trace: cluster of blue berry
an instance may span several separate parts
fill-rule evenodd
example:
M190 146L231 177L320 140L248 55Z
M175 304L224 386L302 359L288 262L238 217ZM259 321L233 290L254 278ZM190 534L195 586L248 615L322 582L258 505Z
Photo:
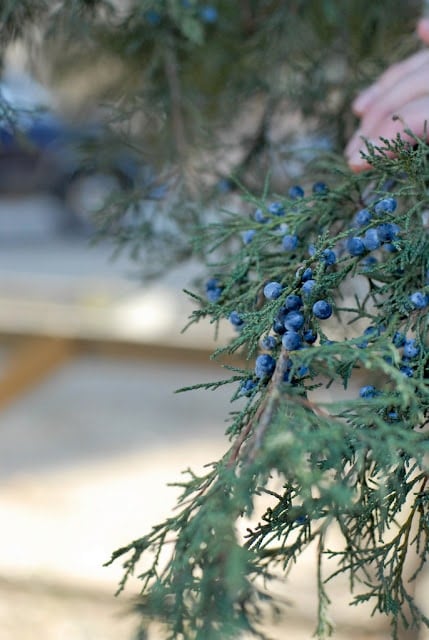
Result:
M402 229L391 217L397 208L397 200L388 195L367 208L359 210L354 217L352 225L352 236L332 248L309 246L309 256L315 258L299 268L295 275L295 281L292 288L277 280L266 282L262 291L265 302L283 301L280 307L277 303L270 333L261 338L260 345L263 351L256 357L253 376L242 383L238 395L251 396L261 382L266 383L272 376L276 368L278 355L281 347L290 354L282 363L284 371L282 371L283 380L294 383L302 379L308 371L305 367L294 366L292 353L315 344L318 339L317 321L327 319L334 313L331 303L323 297L324 291L318 280L321 273L325 273L333 267L335 273L337 258L346 252L352 258L371 257L375 263L378 259L367 254L382 248L396 252L400 244L396 244ZM419 357L421 346L412 338L396 332L392 343L403 350L398 369L404 375L411 378L414 374L413 362ZM287 204L275 200L264 209L258 208L254 214L254 221L262 225L285 216ZM277 235L282 234L282 250L291 251L299 247L300 242L297 233L284 233L289 230L287 224L277 221L271 225ZM429 295L423 290L417 290L409 295L408 303L410 312L424 310L429 304ZM206 294L209 302L218 302L222 295L222 285L218 279L213 278L206 283ZM386 329L381 326L369 326L356 346L366 348L370 340L376 339ZM297 205L294 201L302 199L306 196L300 184L289 188L290 210L295 213ZM229 314L229 321L239 332L245 327L245 318L236 309ZM312 192L314 197L326 196L330 191L324 182L313 184ZM376 397L379 392L370 384L361 389L360 396L366 399ZM254 227L241 233L244 244L252 242L258 232ZM356 234L356 228L362 229L362 234ZM327 344L327 340L321 340L320 344ZM429 272L425 284L429 284Z
M363 235L354 235L348 238L346 245L346 249L351 256L360 257L373 251L383 248L388 251L394 252L398 250L395 242L401 230L397 224L392 222L383 222L373 225L374 218L385 218L386 214L390 214L394 213L397 207L397 202L395 198L391 197L385 197L377 202L374 206L372 212L370 208L365 208L358 211L354 219L354 226L358 228L365 228Z
M354 227L360 228L367 227L363 235L354 235L348 238L345 248L352 257L362 257L373 251L381 248L391 252L398 251L395 242L401 230L398 224L391 222L384 222L371 226L373 216L382 218L387 214L391 214L397 209L397 200L392 197L385 197L376 203L372 212L369 208L359 210L354 219ZM280 202L273 202L267 206L268 217L261 209L257 209L254 215L255 221L261 224L268 222L272 216L284 216L286 207ZM294 251L299 245L299 238L296 232L289 233L288 225L284 223L277 228L283 233L282 240L282 248L286 251ZM339 246L336 253L333 249L325 249L322 254L322 259L326 265L333 265L337 259L337 253L341 253L344 248ZM288 195L291 200L296 200L304 197L304 191L300 185L295 185L289 189ZM328 186L322 182L316 182L312 188L313 194L319 196L328 194ZM242 239L245 244L252 242L256 235L256 229L252 228L242 232ZM310 244L308 248L309 255L313 256L316 252L315 244ZM365 264L373 264L378 261L372 255Z
M324 299L315 300L312 304L307 304L308 294L302 287L312 279L308 277L312 269L307 269L306 279L301 288L304 292L304 297L295 293L289 293L285 298L273 321L272 329L275 335L280 337L283 348L288 352L295 351L314 344L318 337L313 325L313 318L326 319L332 315L332 305ZM268 282L264 288L264 295L267 300L277 299L284 292L281 284L277 282ZM267 360L266 354L257 357L255 369L256 378L264 378L269 377L270 371L265 372L258 364ZM264 348L272 348L277 345L277 339L270 335L264 338L261 344ZM285 371L286 379L289 379L289 371ZM302 378L302 370L300 373Z
M265 213L260 207L254 212L254 221L260 224L266 224L274 217L283 217L286 212L286 207L282 202L274 201L267 205ZM282 235L282 246L285 251L292 251L298 247L299 243L299 238L295 231L290 234L288 224L284 223L276 224L276 233ZM288 191L288 196L290 201L295 201L304 198L305 194L304 189L299 185L294 185ZM323 182L317 182L313 184L312 191L313 195L319 197L326 195L328 192L328 186ZM257 230L252 228L242 232L242 237L244 244L249 244L256 236Z
M287 294L281 282L272 281L265 284L263 291L264 298L268 301L274 301L285 295L283 303L278 310L273 321L272 330L274 335L270 334L263 337L261 341L262 350L273 352L277 351L281 343L284 349L289 352L296 351L314 344L318 337L314 327L314 318L321 319L328 319L332 314L332 306L328 301L321 299L310 302L301 296L296 293ZM267 352L258 355L255 362L254 377L260 381L267 381L272 375L276 366L276 358ZM244 327L244 318L236 311L232 311L229 317L230 322L239 330ZM246 380L241 389L241 394L250 395L257 385L253 380ZM285 362L285 368L283 372L283 380L290 382L293 363L290 357ZM307 269L300 279L302 284L310 281L311 269ZM306 367L300 367L296 373L296 379L301 379L307 372Z
M360 388L359 393L360 398L366 400L370 400L377 397L381 396L382 392L378 390L375 386L371 385L366 385ZM390 422L395 422L399 420L400 416L397 410L388 408L383 410L385 418Z
M397 207L397 200L392 197L386 197L376 203L374 207L373 213L368 209L360 209L353 220L356 227L368 227L363 236L354 236L348 239L347 248L351 256L361 256L367 252L376 250L382 247L390 251L397 251L398 247L394 243L401 231L400 226L392 222L383 222L375 226L370 226L373 220L373 215L382 217L386 214L391 214L395 212ZM413 337L407 338L405 334L398 331L393 335L393 343L398 349L402 349L402 357L398 365L399 370L405 377L413 377L414 373L413 363L420 354L420 347ZM423 291L418 290L409 295L409 307L410 311L424 310L429 305L429 295ZM360 393L361 398L372 398L377 396L380 392L370 384L361 388ZM368 327L364 333L366 337L380 332L380 328ZM366 347L368 343L366 339L357 346ZM429 284L427 277L425 284ZM377 262L375 257L372 262ZM389 412L388 416L392 418Z
M263 295L266 301L274 301L284 295L284 302L277 311L272 323L272 333L263 337L260 344L264 352L255 358L254 379L247 379L240 388L240 395L250 396L259 384L255 381L269 381L276 367L276 354L281 344L286 351L293 352L314 344L318 337L314 324L314 318L321 320L329 318L333 311L332 305L325 299L313 299L316 288L316 281L313 276L313 269L309 267L297 272L294 292L287 292L282 283L275 281L267 282L263 288ZM258 207L253 217L257 223L264 224L274 217L281 217L285 215L286 209L283 203L275 201L268 205L265 212ZM219 279L213 278L206 283L206 297L211 302L217 302L222 294L222 287ZM298 236L287 234L282 237L282 247L290 251L298 246ZM229 321L239 331L243 329L245 322L241 314L234 309L229 316ZM299 184L289 188L288 196L292 201L304 198L304 191ZM292 383L291 373L293 366L292 358L288 358L284 363L283 380ZM336 263L336 254L327 248L322 255L322 262L327 266ZM328 193L328 186L322 182L316 182L312 188L313 194L320 197ZM241 235L245 244L249 244L257 233L256 229L248 229ZM294 380L301 379L307 372L306 367L300 367L294 374ZM277 226L282 233L287 229L287 225L283 223Z
M401 230L398 224L391 222L381 222L375 226L371 225L374 216L384 218L386 214L391 214L397 209L397 200L392 197L385 197L376 203L372 211L368 208L358 210L354 220L354 227L361 228L367 227L363 235L354 235L348 238L345 248L352 257L362 257L371 252L381 248L393 252L398 250L395 242ZM293 251L299 246L299 236L295 233L284 233L282 240L282 246L285 251ZM322 256L323 261L328 265L334 264L338 258L335 251L331 249L324 249ZM284 215L285 209L281 203L273 202L267 208L268 214L279 216ZM304 190L297 184L289 190L289 197L294 200L304 197ZM329 192L325 183L319 182L313 185L313 195L325 195ZM250 229L243 232L242 237L245 244L251 243L256 234L256 229ZM255 222L266 223L269 219L260 208L255 213ZM313 256L316 252L315 244L310 244L308 248L309 255ZM280 226L280 231L289 231L286 224ZM372 257L368 264L377 262L376 258ZM338 247L336 252L341 253L344 248Z
M325 249L322 254L322 258L327 265L335 264L338 255L342 255L345 251L352 257L364 258L363 266L372 266L378 262L376 257L368 254L381 248L390 252L396 252L398 248L396 241L399 236L401 229L399 225L393 222L377 222L378 217L384 219L387 214L393 214L398 206L395 198L389 196L380 200L374 205L373 210L366 208L360 209L355 215L352 228L354 232L356 228L364 230L362 235L352 234L344 244L339 244L335 251L331 249ZM313 243L308 246L308 255L313 256L317 251ZM294 241L287 237L283 247L290 250ZM295 247L297 242L296 238Z
M424 345L420 345L415 337L408 337L400 331L396 331L393 336L392 342L399 351L401 356L396 365L397 370L404 376L408 378L412 378L416 371L416 364L421 355L425 361L429 354L427 347ZM382 395L382 391L371 385L364 385L359 392L360 397L365 399L374 398ZM377 328L371 326L365 330L364 335L374 337L378 336L385 330L384 326ZM398 420L399 416L398 411L386 410L386 415L389 420ZM393 366L393 359L389 356L385 356L385 360ZM366 340L364 343L359 343L358 346L365 349L368 344Z
M222 286L220 281L216 278L210 278L206 283L205 287L207 300L212 303L218 302L222 294Z
M402 349L402 357L399 366L400 372L407 377L413 377L414 373L413 364L420 354L421 348L414 337L408 338L402 332L396 332L393 338L393 343L398 349Z
M426 346L418 344L416 338L412 337L407 338L405 334L397 330L393 336L392 341L393 345L399 350L401 350L401 357L397 365L399 372L403 375L409 378L413 377L415 372L414 364L421 354L426 351ZM382 392L372 385L366 385L360 388L359 394L361 398L366 399L374 398L381 395ZM364 331L365 338L376 338L385 330L384 326L378 328L371 326ZM359 348L366 348L368 345L368 340L358 343ZM389 364L393 364L393 360L389 355L384 358ZM394 418L388 410L387 415L390 419L397 419L397 412Z

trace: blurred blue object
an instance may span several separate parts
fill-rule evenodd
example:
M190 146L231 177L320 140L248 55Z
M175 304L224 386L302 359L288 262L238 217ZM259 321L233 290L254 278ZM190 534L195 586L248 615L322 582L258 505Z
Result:
M91 218L94 212L113 191L131 189L138 183L141 168L138 158L129 151L118 137L101 122L73 123L56 114L48 104L33 103L28 91L24 93L24 100L13 92L7 82L0 82L0 196L26 196L32 194L48 194L57 197L61 202L64 211L63 220L65 228L76 230L88 229L91 225Z

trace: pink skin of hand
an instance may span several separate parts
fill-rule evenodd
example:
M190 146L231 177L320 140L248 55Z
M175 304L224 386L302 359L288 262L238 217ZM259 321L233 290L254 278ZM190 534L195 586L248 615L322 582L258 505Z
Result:
M345 154L349 165L353 171L358 172L371 167L361 156L360 151L366 151L365 139L378 146L383 146L380 138L393 139L399 133L404 140L411 139L403 130L408 129L419 136L424 136L425 122L428 122L428 137L429 135L429 48L419 52L401 62L391 66L379 77L377 81L358 95L352 106L353 112L361 119L359 128L351 138L345 150ZM417 34L422 41L429 46L429 18L422 18L417 25Z

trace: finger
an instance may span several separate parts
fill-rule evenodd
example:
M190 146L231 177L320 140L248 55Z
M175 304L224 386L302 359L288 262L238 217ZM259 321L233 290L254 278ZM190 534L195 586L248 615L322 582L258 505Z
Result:
M352 109L356 115L361 116L367 111L376 100L381 98L386 91L387 91L402 79L413 73L424 65L429 64L429 50L425 49L411 56L405 60L390 67L382 74L376 82L359 94L352 104Z
M417 34L420 39L426 44L429 45L429 18L421 18L418 23L417 26Z
M365 136L360 126L350 139L345 148L344 152L346 157L350 157L362 144L362 140Z
M381 142L380 138L391 140L399 133L402 139L412 142L415 139L404 131L409 128L415 135L421 137L428 134L425 130L425 125L429 118L429 96L422 96L403 106L400 113L396 114L400 117L394 120L392 113L375 124L372 130L368 131L365 137L374 145L383 147L385 145ZM360 152L366 150L366 145L362 139L359 146L348 157L349 166L355 171L360 171L369 167L368 163L361 156Z
M426 62L426 51L422 51L397 64L393 65L374 83L360 93L353 104L353 109L357 115L361 115L368 107L370 103L380 95L384 88L391 85L404 75L410 73L419 66ZM418 21L416 31L418 36L423 43L429 44L429 18L422 18Z
M350 140L345 150L346 155L351 155L360 145L361 136L369 137L374 130L378 123L393 113L400 112L405 105L429 94L429 64L425 64L420 67L411 74L401 78L397 83L383 93L382 97L374 101L372 105L363 116L360 125L359 130Z

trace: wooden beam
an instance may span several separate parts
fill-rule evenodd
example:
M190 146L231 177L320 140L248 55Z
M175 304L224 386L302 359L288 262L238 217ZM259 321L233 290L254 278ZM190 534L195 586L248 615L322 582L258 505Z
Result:
M232 364L236 366L246 366L245 361L237 355L224 357L217 361L210 360L210 349L188 348L183 346L160 344L149 344L102 339L65 336L61 337L9 334L0 334L0 342L8 346L10 354L3 368L3 372L0 376L0 410L4 408L32 388L41 382L56 369L80 354L118 358L128 358L213 367L219 369L220 364Z
M202 365L219 368L221 362L240 366L246 366L246 361L243 355L235 354L230 356L225 355L217 361L213 361L210 357L217 345L203 347L187 345L182 343L144 342L114 338L74 336L65 335L53 337L47 336L46 339L55 339L68 341L72 344L74 349L81 353L117 358L124 358L161 361L166 362L179 362ZM21 343L25 340L45 339L39 334L4 332L0 333L0 344L10 347Z
M41 382L48 375L75 355L77 348L76 342L63 338L38 337L25 340L13 348L5 364L4 370L0 377L0 410L5 407L27 390Z

